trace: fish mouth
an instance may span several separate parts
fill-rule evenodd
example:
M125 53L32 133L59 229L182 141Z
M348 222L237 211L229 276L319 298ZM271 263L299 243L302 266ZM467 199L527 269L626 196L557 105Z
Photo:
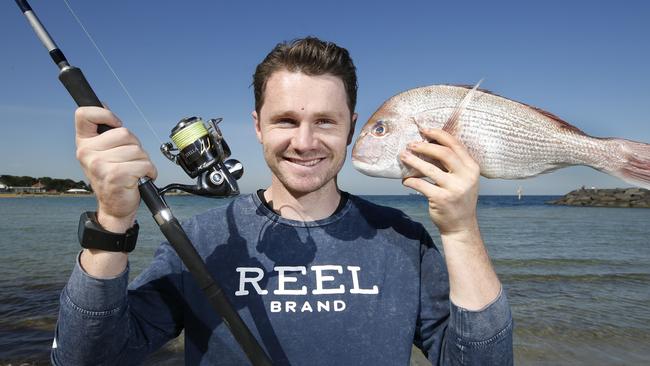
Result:
M361 159L358 159L353 157L352 162L355 169L362 173L366 175L373 176L373 172L372 167L373 169L374 165Z
M363 141L359 139L352 149L351 157L353 162L358 162L366 164L374 164L378 161L380 156L371 156L366 153L360 154L360 150L364 148L361 146Z
M371 161L367 156L360 156L356 154L353 151L352 158L353 163L360 162L358 163L368 164L372 164L376 162L376 158L375 161Z
M358 154L358 144L356 144L351 154L351 158L354 168L360 172L365 175L377 177L379 176L376 172L377 168L377 164L379 160L379 156L370 156L366 154Z
M384 177L381 173L377 171L377 166L376 164L356 159L352 159L352 162L355 169L361 173L368 176L377 177Z

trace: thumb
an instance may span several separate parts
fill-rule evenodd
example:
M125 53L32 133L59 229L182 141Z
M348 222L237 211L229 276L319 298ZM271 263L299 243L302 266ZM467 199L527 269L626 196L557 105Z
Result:
M123 123L110 110L94 106L92 107L79 107L75 112L75 119L76 135L77 139L81 139L93 137L98 135L97 129L99 125L106 125L112 128L121 127Z

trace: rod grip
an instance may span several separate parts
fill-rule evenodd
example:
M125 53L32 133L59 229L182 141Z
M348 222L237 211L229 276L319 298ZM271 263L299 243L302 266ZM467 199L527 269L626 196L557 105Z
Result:
M32 9L28 2L25 0L16 0L16 2L19 7L23 13L27 12L28 11L32 11Z
M59 79L73 98L78 106L94 106L103 108L102 104L95 93L80 69L73 66L67 66L62 69L59 74ZM98 125L97 130L100 134L113 128L104 124Z

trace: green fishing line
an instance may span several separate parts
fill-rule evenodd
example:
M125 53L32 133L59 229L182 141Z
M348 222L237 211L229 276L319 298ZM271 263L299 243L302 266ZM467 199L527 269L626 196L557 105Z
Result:
M200 119L190 125L181 129L180 131L172 136L172 140L176 145L179 150L183 150L187 146L195 142L195 141L208 134L208 131Z

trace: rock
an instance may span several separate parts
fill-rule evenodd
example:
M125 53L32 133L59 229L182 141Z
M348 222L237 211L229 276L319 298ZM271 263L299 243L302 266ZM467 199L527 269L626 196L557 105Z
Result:
M588 189L582 188L570 192L556 200L545 202L548 204L558 205L581 206L612 207L623 207L650 208L650 190L639 188L592 189Z

